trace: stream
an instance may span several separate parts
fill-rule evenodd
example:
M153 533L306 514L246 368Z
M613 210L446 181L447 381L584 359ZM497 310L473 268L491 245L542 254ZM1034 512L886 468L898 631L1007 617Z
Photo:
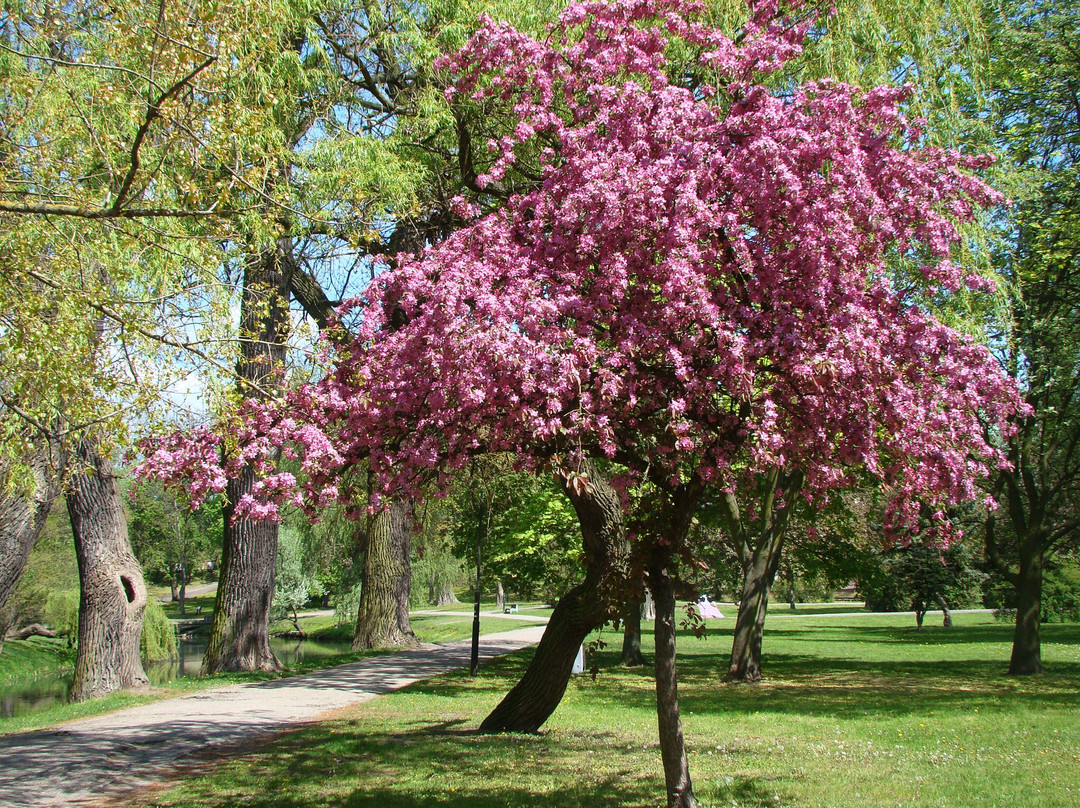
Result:
M66 702L73 674L69 673L63 676L43 677L0 685L0 720L34 713ZM161 685L177 679L198 677L207 644L205 638L179 640L179 659L145 663L144 668L152 685ZM270 645L282 665L290 668L298 659L335 656L348 650L348 644L333 644L274 638Z

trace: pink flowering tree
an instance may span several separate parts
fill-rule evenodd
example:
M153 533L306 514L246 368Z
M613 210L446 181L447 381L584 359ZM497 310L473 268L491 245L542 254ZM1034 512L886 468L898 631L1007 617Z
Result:
M482 184L498 181L517 160L539 161L536 186L426 251L380 274L363 297L346 306L360 314L356 338L337 351L334 370L323 382L291 392L281 406L247 408L241 426L166 440L148 458L144 472L190 482L192 499L219 488L230 464L260 461L281 445L301 458L302 478L268 472L238 512L270 519L289 500L311 509L332 498L349 499L340 472L366 459L382 493L415 493L429 481L443 482L477 452L511 452L527 467L555 462L571 476L591 458L607 458L626 470L618 484L640 487L650 510L635 523L639 554L657 606L655 633L658 717L669 806L694 806L678 708L675 662L675 583L696 508L707 493L726 495L746 513L786 512L797 501L818 502L859 474L878 479L893 498L892 523L911 522L920 503L974 498L974 480L1003 460L984 439L984 423L1004 430L1018 397L983 346L938 322L920 302L984 284L950 261L958 224L997 196L968 172L986 161L923 146L920 131L902 112L906 89L883 86L867 91L827 81L773 91L762 79L798 53L807 27L777 14L776 3L759 3L737 40L704 23L699 5L681 0L618 0L570 5L543 43L490 19L446 66L453 76L450 102L502 104L519 122L512 135L489 144ZM890 269L898 258L920 267L900 284ZM667 56L677 50L683 60L675 71Z

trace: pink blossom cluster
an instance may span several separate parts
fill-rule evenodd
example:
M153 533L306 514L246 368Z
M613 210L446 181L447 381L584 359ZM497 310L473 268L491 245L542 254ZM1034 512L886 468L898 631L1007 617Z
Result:
M986 284L949 260L959 222L1000 197L968 171L988 161L926 146L901 111L908 90L884 86L867 91L825 80L779 94L760 83L760 76L798 54L805 27L778 17L775 2L759 3L739 43L703 22L700 5L682 0L618 0L570 4L547 40L540 42L488 18L463 50L445 62L457 77L449 97L494 100L511 108L519 124L503 139L491 143L485 183L500 179L525 150L540 155L543 176L537 187L377 277L364 296L346 305L364 310L359 331L324 381L289 393L283 405L245 410L243 428L229 435L228 464L214 457L211 433L168 439L150 454L143 473L190 482L193 501L220 486L221 475L240 462L263 463L264 505L247 504L248 512L273 519L278 504L293 499L309 506L352 494L338 482L342 469L369 459L380 491L416 492L424 480L442 480L477 452L511 451L526 465L560 456L603 455L642 475L734 489L773 467L804 470L809 498L850 483L855 469L875 476L904 502L973 499L975 478L1005 459L986 441L986 425L1004 431L1019 405L1016 392L984 346L941 323L891 287L890 260L924 256L924 285L949 290ZM676 83L667 57L677 39L697 54L696 70L722 77L707 90ZM300 483L274 474L267 460L282 445L304 460ZM897 518L914 519L911 504L898 507Z

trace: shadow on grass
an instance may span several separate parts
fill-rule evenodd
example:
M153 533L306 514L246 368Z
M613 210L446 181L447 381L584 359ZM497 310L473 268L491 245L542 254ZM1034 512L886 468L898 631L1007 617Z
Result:
M654 750L624 746L608 735L560 735L557 739L539 735L481 735L463 728L463 718L429 723L408 720L400 731L372 732L358 721L338 721L333 734L318 726L285 735L260 748L257 753L218 762L207 778L184 779L181 798L186 806L227 805L234 799L253 808L304 808L315 805L337 808L382 807L411 808L438 806L480 808L654 804L662 789ZM151 805L170 805L169 794L157 793ZM598 762L584 771L580 763L586 756Z

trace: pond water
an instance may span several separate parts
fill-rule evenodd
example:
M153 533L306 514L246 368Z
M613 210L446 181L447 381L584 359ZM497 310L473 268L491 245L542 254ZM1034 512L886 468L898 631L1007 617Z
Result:
M0 686L0 719L20 716L40 711L66 702L72 674L56 677L42 677ZM207 643L203 638L190 640L180 640L178 650L180 655L176 660L145 663L144 668L152 685L164 684L179 678L198 677ZM293 639L275 639L271 640L272 649L283 666L290 667L299 660L335 656L348 651L348 644L326 644Z

